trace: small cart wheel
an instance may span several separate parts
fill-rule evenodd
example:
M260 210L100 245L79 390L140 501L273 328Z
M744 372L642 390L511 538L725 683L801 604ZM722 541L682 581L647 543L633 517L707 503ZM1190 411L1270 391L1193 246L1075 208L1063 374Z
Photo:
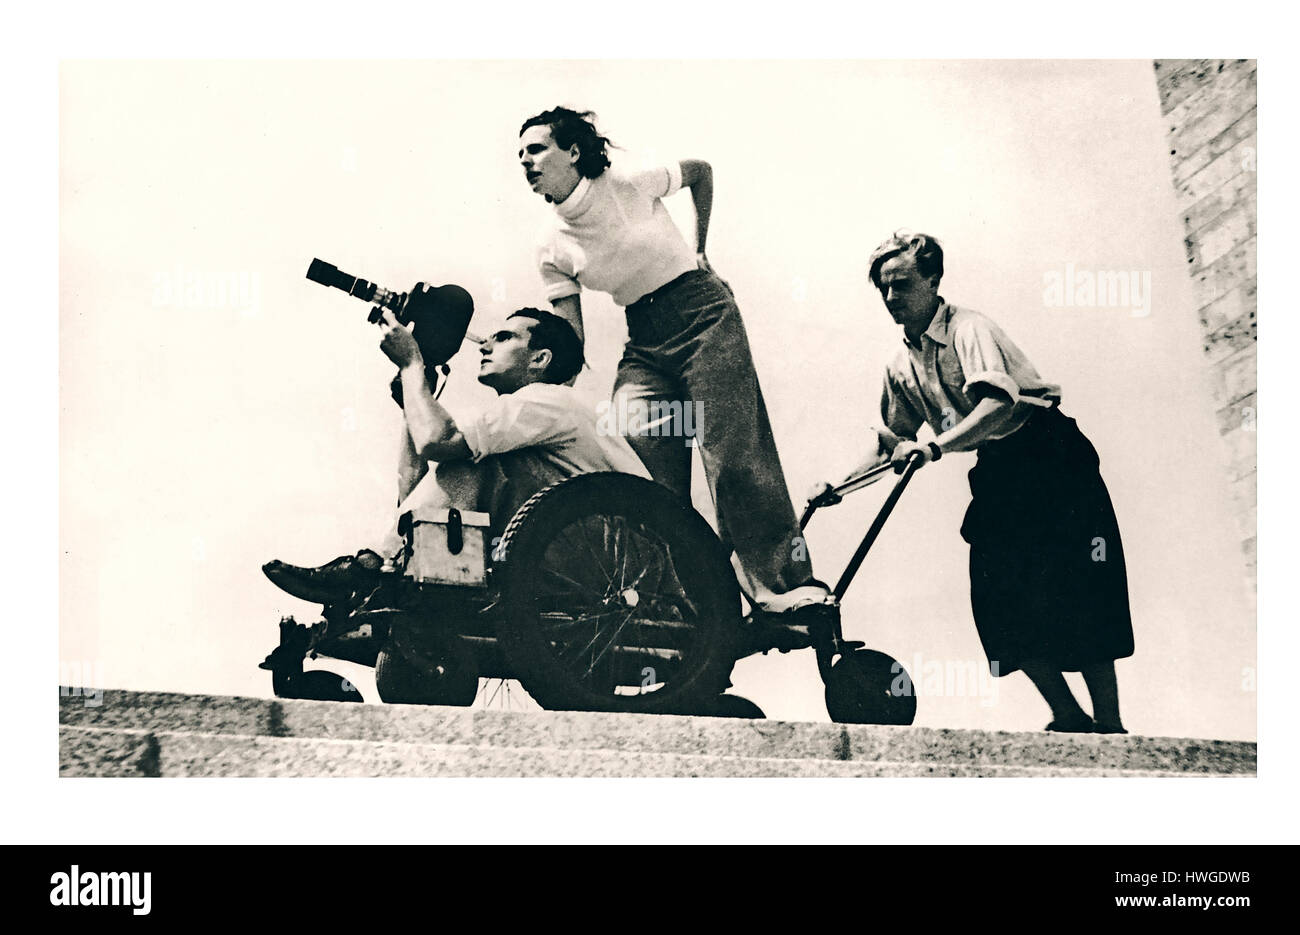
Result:
M887 654L871 650L861 649L845 655L832 666L825 680L825 696L827 709L832 721L839 723L898 725L911 725L916 715L916 699L911 678L901 664Z
M375 667L376 688L381 699L384 703L465 706L472 705L478 693L478 672L471 654L460 638L431 632L417 632L413 626L394 624L390 632L390 637L378 654Z
M591 473L567 479L534 495L512 518L497 549L491 580L501 599L497 633L508 662L532 697L545 708L667 713L698 709L727 688L739 645L740 593L728 555L707 522L678 496L652 481L621 473Z
M359 692L348 680L336 673L324 670L312 670L273 677L273 687L277 697L297 699L350 702L359 702L363 700Z
M763 719L767 716L756 703L742 696L730 694L722 694L708 702L699 713L706 716L749 719Z

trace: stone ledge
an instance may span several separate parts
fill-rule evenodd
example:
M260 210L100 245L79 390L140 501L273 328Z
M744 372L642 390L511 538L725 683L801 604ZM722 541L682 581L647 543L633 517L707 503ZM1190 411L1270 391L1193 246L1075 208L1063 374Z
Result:
M942 775L984 775L1019 768L1050 769L1053 776L1080 769L1092 776L1103 770L1212 775L1255 773L1256 744L1194 739L890 727L803 722L569 712L502 712L440 707L356 704L109 690L96 708L77 697L61 698L60 724L81 730L63 736L69 746L60 763L77 764L77 775L97 774L89 764L117 755L105 768L128 757L128 748L117 746L76 750L79 737L92 744L109 741L80 731L114 732L126 738L146 734L169 737L174 750L179 736L202 735L215 738L242 737L246 742L276 739L352 744L334 749L340 754L372 744L388 748L469 749L527 750L590 751L634 757L720 757L731 759L910 764L914 775L929 775L920 768L947 770Z
M1184 777L1194 774L1165 770L857 760L801 759L547 747L504 747L335 740L302 738L136 731L65 727L60 730L60 750L118 751L151 748L156 752L156 769L134 768L132 758L113 757L110 770L98 771L85 755L60 763L62 776L158 776L178 778L321 777L346 778L455 778L478 777L643 778L711 777L716 778L843 778Z

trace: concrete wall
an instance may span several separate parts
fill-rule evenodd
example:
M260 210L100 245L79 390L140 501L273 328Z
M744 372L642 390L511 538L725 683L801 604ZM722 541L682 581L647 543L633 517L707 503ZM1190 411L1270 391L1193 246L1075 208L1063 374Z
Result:
M1256 584L1256 455L1257 372L1256 245L1257 211L1256 184L1256 62L1252 60L1156 60L1154 64L1162 110L1167 124L1172 175L1184 225L1186 254L1204 339L1205 360L1211 371L1219 426L1226 450L1227 477L1236 511L1248 578L1253 594Z

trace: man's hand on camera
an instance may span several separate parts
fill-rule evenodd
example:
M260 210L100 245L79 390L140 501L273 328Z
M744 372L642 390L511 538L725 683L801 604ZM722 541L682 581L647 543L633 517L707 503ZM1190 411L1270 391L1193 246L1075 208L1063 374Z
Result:
M380 343L381 349L394 364L403 369L414 366L423 367L423 361L419 347L410 330L397 321L390 310L385 310L382 315L384 333Z

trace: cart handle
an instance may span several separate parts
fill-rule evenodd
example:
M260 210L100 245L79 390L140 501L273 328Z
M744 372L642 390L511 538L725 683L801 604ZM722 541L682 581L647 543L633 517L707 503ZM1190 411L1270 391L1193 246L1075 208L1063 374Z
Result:
M799 527L804 528L811 517L818 509L839 503L843 496L868 486L892 468L892 464L887 461L862 473L849 478L808 500Z
M894 469L893 462L886 461L881 464L849 478L819 495L808 500L799 523L801 531L806 528L807 524L818 509L839 503L843 496L871 485L881 476ZM919 453L914 453L909 457L904 471L916 469L912 467L923 456ZM905 483L901 478L898 485L900 492Z
M909 456L899 479L885 500L881 508L845 569L832 592L837 601L842 600L846 591L895 506L912 477L925 462L924 455L918 451Z

